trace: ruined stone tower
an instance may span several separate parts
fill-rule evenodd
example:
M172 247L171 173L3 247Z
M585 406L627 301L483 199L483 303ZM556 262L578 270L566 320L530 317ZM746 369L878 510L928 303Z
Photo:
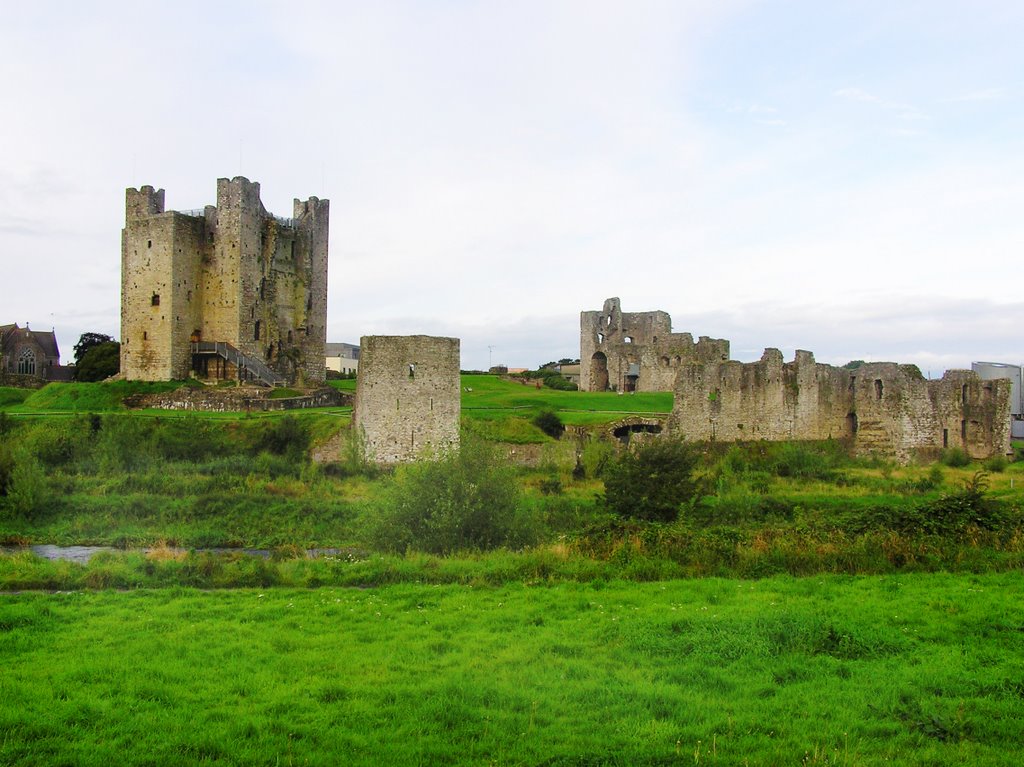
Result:
M164 191L147 186L126 189L126 221L122 236L122 285L121 372L129 380L166 380L186 378L193 372L203 377L234 378L272 384L300 381L319 383L325 379L325 359L329 201L312 197L305 201L295 200L292 219L269 215L260 199L260 185L243 177L217 179L217 205L190 211L164 211Z
M425 454L436 456L459 447L460 391L460 343L458 338L420 336L366 336L360 340L360 356L353 424L364 440L367 458L376 462L393 463L413 460Z
M605 301L602 311L581 311L580 370L580 391L672 391L677 373L681 365L696 361L705 362L728 360L729 341L702 337L695 343L690 333L672 333L671 316L663 311L622 313L619 298L610 298Z

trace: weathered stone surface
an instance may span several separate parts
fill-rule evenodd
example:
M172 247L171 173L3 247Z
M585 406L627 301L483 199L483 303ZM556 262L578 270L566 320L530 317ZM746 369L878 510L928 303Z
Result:
M293 219L282 219L267 213L260 200L260 185L241 177L218 180L217 204L195 212L164 211L164 191L149 186L126 190L126 221L122 236L122 288L121 373L128 380L166 380L187 378L196 362L202 362L202 373L218 379L235 375L232 365L220 360L192 360L190 341L226 342L253 359L264 363L289 381L323 382L325 375L325 359L329 201L312 197L306 201L294 200Z
M784 363L780 350L766 349L760 361L752 363L728 362L688 363L679 369L675 387L674 409L668 425L669 432L696 440L817 440L833 438L850 438L858 452L893 455L904 460L916 455L933 455L946 447L961 447L974 459L1010 453L1010 383L1005 380L983 381L970 371L947 371L941 380L927 381L915 366L890 363L868 363L853 371L817 363L810 352L798 351L792 363Z
M213 412L280 411L321 407L351 405L352 395L340 392L332 388L324 388L301 396L271 399L266 396L267 390L256 387L241 387L234 389L181 387L176 391L141 395L133 395L125 399L125 405L130 408L146 408Z
M393 463L413 460L423 455L438 455L459 447L460 392L460 339L417 335L413 336L364 336L360 342L360 360L352 425L360 432L369 459L380 463Z
M670 316L664 311L622 313L618 297L604 301L603 311L585 311L581 313L581 331L579 387L581 391L672 391L679 366L692 362L725 361L729 355L729 341L702 337L695 343L690 333L672 333Z

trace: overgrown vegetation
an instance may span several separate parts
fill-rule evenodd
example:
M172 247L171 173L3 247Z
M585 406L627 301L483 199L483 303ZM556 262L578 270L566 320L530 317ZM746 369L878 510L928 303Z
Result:
M1019 563L1024 545L1020 485L1024 463L986 462L985 469L934 464L901 466L876 458L852 458L842 442L690 445L639 436L630 451L595 436L550 437L540 426L611 418L627 403L657 407L658 399L549 392L483 375L467 377L465 398L480 408L465 415L462 455L390 473L365 462L358 437L336 409L280 415L91 412L28 418L18 400L0 415L0 541L138 546L166 542L183 546L342 547L369 552L444 551L453 556L499 546L511 549L516 562L531 562L532 551L556 546L568 559L545 570L570 579L585 571L638 580L714 573L735 574L1005 569ZM30 396L62 406L92 403L120 409L119 397L146 385L78 384L44 388ZM514 564L511 571L529 573L531 564ZM681 450L673 462L657 452ZM593 412L569 410L569 403L593 408ZM308 459L315 450L323 462Z
M519 547L536 543L539 537L539 526L530 520L520 500L520 490L512 469L500 463L492 450L479 442L452 453L398 468L393 477L386 481L372 507L369 538L378 550L400 552L415 550L441 554L472 550L487 550L502 546Z
M699 457L694 447L680 440L665 438L642 442L638 448L626 451L604 472L605 502L609 510L621 517L657 522L671 522L676 520L683 504L696 500L697 488L694 473Z

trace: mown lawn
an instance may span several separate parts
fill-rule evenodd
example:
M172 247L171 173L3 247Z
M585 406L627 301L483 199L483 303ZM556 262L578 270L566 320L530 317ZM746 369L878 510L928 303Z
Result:
M1024 724L1024 583L1017 572L1000 575L776 578L754 581L711 579L644 584L603 583L485 588L409 585L372 589L90 592L0 594L0 762L7 764L441 764L1004 765L1017 763Z

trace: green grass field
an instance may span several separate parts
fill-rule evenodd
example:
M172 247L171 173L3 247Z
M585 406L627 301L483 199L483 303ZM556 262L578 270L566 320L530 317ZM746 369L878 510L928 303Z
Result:
M646 584L603 583L479 588L405 585L378 589L96 592L0 594L0 763L15 765L201 764L788 765L1015 765L1024 726L1024 586L1018 572L1004 575L780 578L756 581L710 579Z

